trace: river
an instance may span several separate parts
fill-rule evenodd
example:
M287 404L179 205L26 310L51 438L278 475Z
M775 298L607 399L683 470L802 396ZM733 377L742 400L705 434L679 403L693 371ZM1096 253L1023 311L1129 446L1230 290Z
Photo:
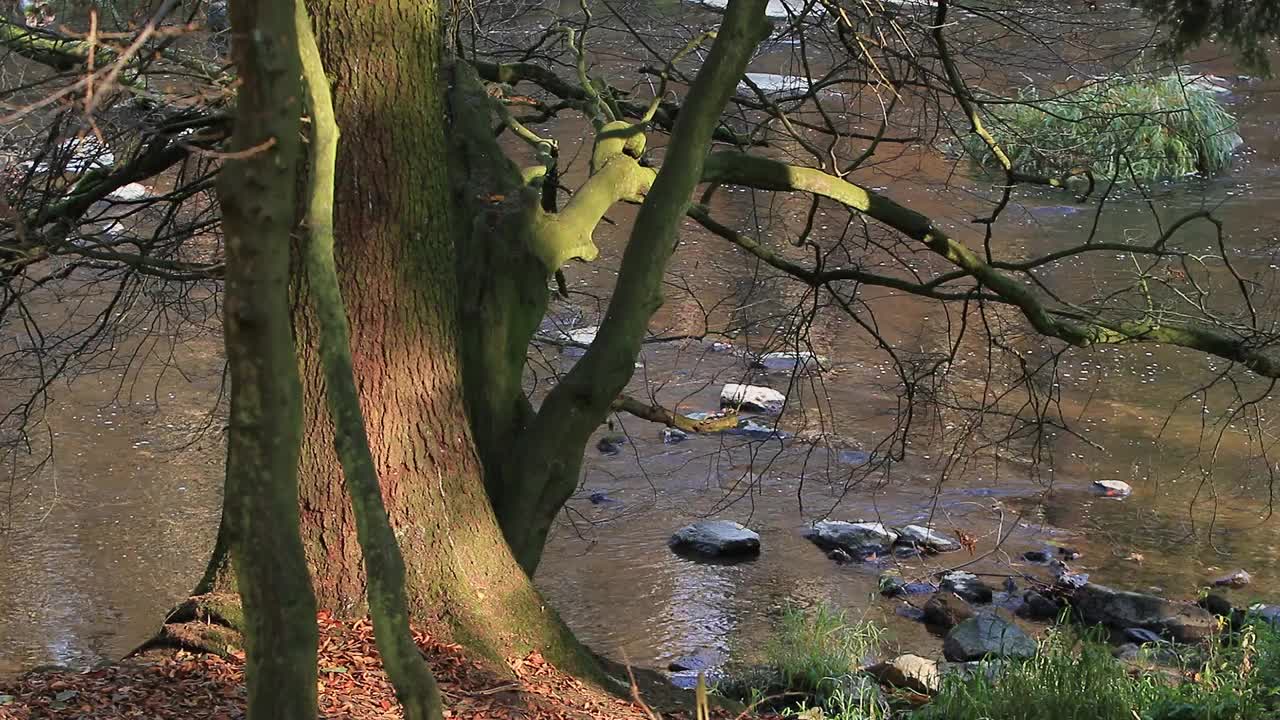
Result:
M901 400L888 363L865 332L831 308L808 325L807 342L829 362L816 374L762 373L735 353L713 352L708 339L648 344L630 391L691 412L714 410L722 383L750 380L796 391L779 427L801 437L787 440L702 435L668 445L654 424L622 415L615 429L629 438L616 455L588 447L582 486L554 530L536 583L584 641L607 655L658 668L681 656L748 657L763 644L781 607L825 600L887 627L886 643L931 655L941 642L899 614L902 604L876 597L878 564L837 565L800 535L817 518L927 521L945 533L965 532L978 540L976 572L1027 570L1017 559L1026 550L1057 543L1082 553L1073 565L1099 581L1191 598L1206 580L1240 566L1255 578L1235 599L1265 598L1280 576L1280 525L1270 518L1270 470L1255 451L1275 441L1265 418L1259 438L1251 441L1242 422L1215 436L1226 395L1216 391L1174 407L1217 367L1195 353L1155 348L1102 348L1063 355L1048 389L1081 437L1058 431L1043 438L1040 463L1028 464L1026 443L1006 442L997 458L946 448L956 431L946 413L916 428L902 460L866 478L857 469L882 452ZM159 322L147 341L120 339L118 356L142 348L145 361L126 370L115 363L54 387L46 418L55 454L33 478L12 478L0 554L0 674L49 663L83 666L122 655L151 634L164 612L195 583L216 527L223 447L216 405L222 381L219 339L214 332L182 332ZM1226 59L1202 52L1194 68L1231 79L1224 100L1241 121L1242 147L1229 174L1160 186L1155 193L1156 213L1165 223L1185 212L1210 206L1230 233L1233 259L1243 271L1274 284L1280 222L1276 92L1280 84L1242 78ZM656 334L700 334L706 323L740 325L736 348L762 348L778 326L793 326L802 288L766 277L757 263L705 232L687 225L670 272L669 298L652 325ZM943 221L961 240L982 242L971 220L991 181L961 171L932 147L910 147L860 178L909 206ZM1094 205L1043 192L1020 192L996 226L999 250L1018 256L1045 252L1077 239L1094 221ZM674 530L703 516L739 520L761 534L760 558L737 564L698 563L671 554L665 542ZM885 290L867 290L883 335L905 345L936 352L954 319L933 305ZM622 207L596 236L603 255L595 266L569 268L571 288L599 296L611 282L633 209ZM1058 291L1087 296L1132 271L1129 259L1111 256L1052 267L1045 282ZM722 192L712 210L774 229L802 220L808 206ZM1133 237L1154 227L1147 201L1121 193L1099 218L1099 237ZM531 363L531 386L573 363L573 355L543 345ZM903 563L902 572L915 577L975 559L964 551ZM1097 497L1088 485L1103 478L1123 478L1136 488L1127 500ZM606 67L634 64L620 38L599 51ZM579 302L557 314L588 326L599 306ZM92 298L73 310L52 303L38 312L47 319L101 308ZM1212 250L1211 226L1192 224L1183 236ZM778 53L762 56L752 70L785 72ZM582 126L567 118L555 129L561 137L582 136ZM973 369L955 371L960 387L977 387ZM1029 356L1047 355L1037 340L1023 338Z

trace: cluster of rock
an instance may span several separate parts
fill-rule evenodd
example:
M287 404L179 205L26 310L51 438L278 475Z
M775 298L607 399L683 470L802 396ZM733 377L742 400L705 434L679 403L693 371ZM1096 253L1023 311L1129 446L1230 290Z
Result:
M924 554L951 552L958 550L962 547L958 540L944 535L924 526L909 525L899 528L891 528L880 522L822 521L814 525L805 535L837 561L861 560L882 557L892 554L901 557L912 557Z
M943 662L908 653L861 669L882 683L925 693L937 691L943 677L950 672L970 673L996 667L989 661L1015 661L1036 656L1036 641L1019 622L1042 622L1064 617L1084 624L1105 626L1126 642L1114 651L1121 660L1137 659L1140 646L1163 648L1169 657L1176 657L1173 644L1203 643L1216 634L1223 622L1238 627L1248 613L1280 626L1280 606L1254 605L1246 611L1234 608L1226 599L1212 593L1198 603L1182 602L1150 594L1120 590L1087 581L1087 576L1066 571L1065 564L1047 551L1027 551L1025 559L1054 567L1056 580L1031 580L1031 586L1020 591L1014 579L1006 577L998 590L973 573L952 570L929 580L909 581L893 570L880 574L880 592L890 598L932 594L915 616L943 637ZM927 527L913 525L897 528L874 522L827 521L815 524L806 534L820 548L852 558L895 553L905 547L914 552L949 552L960 548L960 543ZM737 522L709 520L687 526L673 535L669 544L678 552L713 558L751 557L760 554L760 536ZM1250 581L1247 571L1236 571L1211 582L1222 587L1238 587ZM1062 549L1060 556L1074 558L1076 552Z
M923 526L913 525L893 528L878 522L821 521L806 531L805 536L837 560L868 559L877 556L897 555L914 557L923 554L952 552L961 548L959 541ZM760 550L759 535L739 523L722 520L703 520L682 528L673 535L668 544L675 550L706 557L728 557L759 554Z

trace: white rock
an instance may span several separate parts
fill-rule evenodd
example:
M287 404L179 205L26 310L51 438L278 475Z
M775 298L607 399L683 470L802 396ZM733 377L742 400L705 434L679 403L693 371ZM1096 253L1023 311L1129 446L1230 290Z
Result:
M761 355L756 363L770 370L783 370L790 371L796 369L819 369L826 363L826 359L809 351L799 352L771 352Z
M908 525L900 529L899 542L913 544L922 549L935 552L952 552L961 549L961 544L953 538L938 533L927 527L915 525Z
M720 396L720 406L725 407L737 407L744 410L777 414L781 412L787 398L783 393L768 387L731 383L723 387Z
M150 190L145 186L140 183L130 183L114 189L108 196L108 198L125 201L132 201L141 200L151 196Z
M769 73L746 73L745 78L755 85L766 94L801 94L808 91L810 85L807 78ZM739 84L739 91L744 94L753 92L747 82Z
M1132 486L1123 481L1117 480L1099 480L1093 482L1093 489L1099 494L1108 497L1128 497L1132 492Z

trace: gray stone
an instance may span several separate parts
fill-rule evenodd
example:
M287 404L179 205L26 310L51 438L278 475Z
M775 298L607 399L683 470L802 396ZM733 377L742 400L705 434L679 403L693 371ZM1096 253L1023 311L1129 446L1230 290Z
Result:
M664 444L670 444L682 442L688 439L688 434L682 430L675 428L664 428L661 433L661 438Z
M1052 557L1048 550L1031 550L1023 553L1022 558L1028 562L1041 563L1048 563Z
M758 534L735 522L720 520L707 520L692 524L676 532L669 541L669 545L675 550L711 557L726 557L759 555L760 549L760 540Z
M954 662L966 662L990 657L1005 658L1029 658L1034 656L1037 650L1036 642L1012 622L996 612L984 612L959 624L948 633L944 641L944 657Z
M880 523L831 521L821 521L806 532L806 537L823 549L828 550L841 549L851 556L859 559L874 555L882 555L890 551L898 535Z
M768 387L756 386L730 383L725 385L722 389L720 397L720 406L725 407L732 407L750 411L777 414L781 412L786 401L786 397L783 393Z
M1280 627L1280 605L1274 605L1261 603L1257 603L1248 607L1248 615L1263 620L1276 627Z
M1163 642L1163 639L1157 634L1144 628L1125 628L1124 633L1127 638L1138 644L1155 643Z
M1132 492L1132 486L1123 481L1117 480L1099 480L1093 482L1093 489L1098 494L1107 497L1115 497L1119 498L1128 497Z
M1241 588L1251 584L1252 580L1251 576L1247 571L1240 569L1229 574L1218 578L1213 581L1213 585L1219 587Z
M1018 616L1029 620L1042 621L1054 620L1058 616L1060 609L1056 603L1036 590L1027 590L1023 595L1023 604L1019 607L1017 612Z
M902 594L907 582L897 570L889 570L880 574L878 581L878 589L881 594L888 597L895 597Z
M890 660L873 665L866 670L882 683L889 686L905 688L921 693L929 694L937 691L942 683L937 662L914 654L904 654Z
M970 603L990 603L993 596L993 590L975 575L960 571L953 571L943 575L940 585L941 589L952 592Z
M976 612L967 602L952 592L944 591L934 594L925 605L923 618L926 623L945 630L949 630L962 622L975 616Z
M1202 608L1192 604L1167 600L1154 595L1118 590L1091 583L1086 583L1071 592L1071 603L1075 611L1085 622L1101 624L1117 629L1138 628L1149 630L1178 642L1199 642L1213 635L1217 629L1217 622L1213 615Z
M908 525L899 529L899 537L898 542L905 545L912 545L930 552L953 552L961 549L961 544L953 538L940 534L929 528L917 525Z

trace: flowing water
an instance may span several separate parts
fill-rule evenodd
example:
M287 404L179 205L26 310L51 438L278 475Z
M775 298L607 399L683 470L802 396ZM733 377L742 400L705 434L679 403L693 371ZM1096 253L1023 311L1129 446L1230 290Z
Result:
M1271 492L1266 464L1253 459L1240 422L1217 439L1212 421L1226 405L1221 392L1174 407L1219 367L1195 353L1149 348L1106 348L1066 354L1050 387L1081 438L1060 431L1045 438L1040 465L1028 465L1025 444L1007 443L999 460L973 456L959 466L936 432L917 431L902 460L870 478L858 474L892 431L900 399L886 359L862 329L829 308L808 328L808 343L828 361L820 374L753 371L740 354L713 351L709 339L648 344L631 390L687 412L715 410L721 384L748 379L798 391L779 426L800 439L699 436L667 445L656 425L621 415L614 430L628 437L616 455L589 446L581 488L555 529L536 582L584 641L608 655L661 667L674 657L749 655L767 636L780 607L826 600L887 626L889 643L933 654L940 642L900 614L903 605L874 596L880 564L837 565L800 535L805 526L820 518L930 521L944 533L963 532L978 539L976 557L962 551L901 565L913 577L976 559L975 571L998 573L1030 569L1016 561L1023 551L1056 543L1082 553L1075 565L1100 581L1187 597L1212 576L1243 566L1255 579L1237 598L1267 597L1280 575L1280 525L1269 519ZM187 335L144 348L148 361L128 372L113 365L54 388L48 418L54 458L30 480L14 479L0 543L0 673L50 662L80 666L120 656L150 635L165 610L190 589L202 567L217 521L222 441L214 407L222 383L217 335ZM1227 101L1240 120L1245 146L1227 177L1162 187L1154 202L1163 221L1203 207L1212 208L1230 233L1234 259L1244 271L1274 280L1280 214L1274 83L1239 80ZM672 291L653 328L660 334L698 334L703 323L754 318L734 340L739 349L761 347L783 314L803 299L795 284L760 281L758 264L710 235L687 226L671 272ZM983 182L949 175L954 166L928 149L915 149L861 179L975 242L973 189ZM1089 229L1095 209L1052 194L1022 194L997 225L997 251L1020 257L1059 248ZM757 560L736 564L697 563L671 554L665 542L676 528L704 516L738 520L761 533L763 552ZM882 336L924 349L944 347L949 318L936 307L883 289L862 296L875 302ZM1053 266L1044 282L1061 292L1087 296L1132 269L1125 257L1109 255L1098 260ZM570 282L585 293L607 289L626 234L610 225L597 234L604 256L596 266L570 268ZM721 196L714 207L718 217L767 219L776 228L802 217L808 206L759 206L748 192ZM1121 197L1099 219L1102 239L1154 232L1146 201ZM533 364L540 384L575 358L544 345ZM1124 501L1095 496L1088 483L1101 478L1125 478L1136 490ZM1212 226L1192 224L1185 233L1212 251ZM1228 61L1206 57L1196 68L1234 77ZM46 318L97 309L88 306L40 308ZM624 229L633 211L624 207L610 216ZM559 135L582 134L582 128L564 119ZM577 325L587 325L599 309L587 304ZM779 71L777 61L766 57L753 70ZM119 353L127 356L144 343L122 341ZM1032 357L1045 351L1030 338L1023 343ZM1247 382L1246 393L1265 393L1265 386ZM1212 473L1199 472L1216 451ZM975 382L960 369L956 383Z

